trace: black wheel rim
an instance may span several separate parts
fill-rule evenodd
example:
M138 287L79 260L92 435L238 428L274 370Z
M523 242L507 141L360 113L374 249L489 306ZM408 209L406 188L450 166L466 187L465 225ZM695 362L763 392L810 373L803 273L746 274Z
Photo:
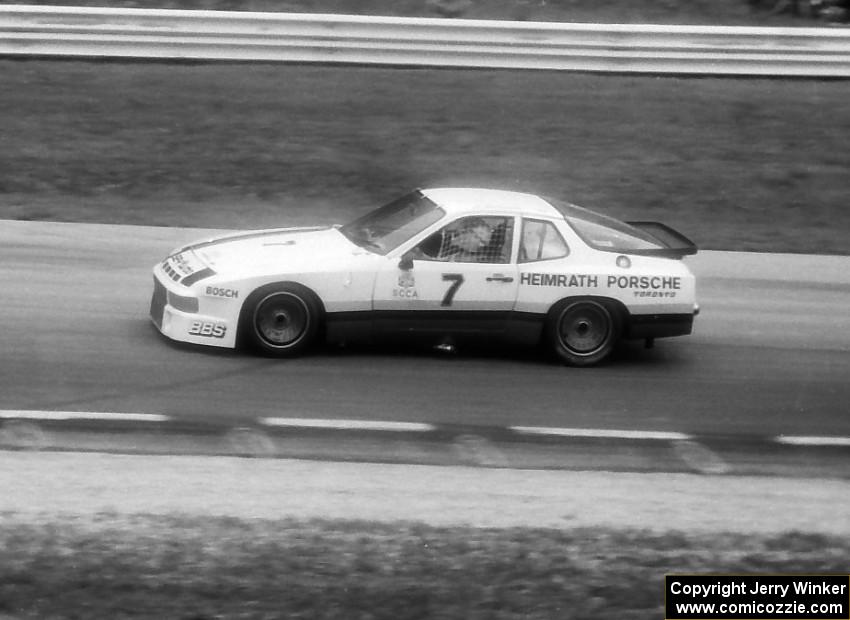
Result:
M304 336L310 324L310 312L305 302L295 294L284 292L278 292L265 297L256 307L254 314L254 328L259 338L269 346L282 349L289 348L297 344Z
M605 347L610 338L612 328L610 313L601 304L591 303L582 303L573 305L565 309L560 318L558 325L558 336L563 346L571 353L582 356L592 355Z

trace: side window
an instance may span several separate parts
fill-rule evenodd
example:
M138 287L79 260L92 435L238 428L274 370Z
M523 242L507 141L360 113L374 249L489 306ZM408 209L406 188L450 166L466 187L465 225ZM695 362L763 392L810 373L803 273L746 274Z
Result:
M522 232L519 255L519 262L531 262L566 257L569 253L569 249L561 234L550 221L523 219Z
M501 264L510 262L513 233L513 217L481 217L461 217L427 238L414 249L415 257L421 260L430 260L450 262L464 262Z

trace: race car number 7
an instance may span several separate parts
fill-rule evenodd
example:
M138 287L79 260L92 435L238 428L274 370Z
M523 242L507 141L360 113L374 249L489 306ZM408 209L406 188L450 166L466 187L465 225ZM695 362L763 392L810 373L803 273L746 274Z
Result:
M442 308L443 307L451 306L455 295L460 286L464 282L464 278L462 274L443 274L442 277L443 281L447 281L452 282L447 291L441 303Z

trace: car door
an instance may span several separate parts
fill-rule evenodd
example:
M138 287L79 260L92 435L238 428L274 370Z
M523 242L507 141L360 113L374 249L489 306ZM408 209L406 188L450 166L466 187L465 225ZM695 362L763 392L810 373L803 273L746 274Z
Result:
M404 255L410 260L389 259L377 274L373 300L376 330L383 334L401 333L432 335L482 335L503 332L516 300L518 289L517 267L513 259L515 222L512 216L478 216L457 219L430 235ZM475 240L480 246L476 252L459 242L462 233L484 222L490 234ZM485 230L480 226L478 232L468 233L471 238Z

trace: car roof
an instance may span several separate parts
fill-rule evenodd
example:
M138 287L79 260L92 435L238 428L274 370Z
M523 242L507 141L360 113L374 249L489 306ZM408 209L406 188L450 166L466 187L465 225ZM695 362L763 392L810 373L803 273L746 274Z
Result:
M484 214L488 211L500 212L508 212L521 215L530 215L545 216L551 218L559 218L563 217L557 209L540 197L532 194L504 190L477 188L431 188L420 190L422 194L444 209L449 216L455 216L469 214Z

